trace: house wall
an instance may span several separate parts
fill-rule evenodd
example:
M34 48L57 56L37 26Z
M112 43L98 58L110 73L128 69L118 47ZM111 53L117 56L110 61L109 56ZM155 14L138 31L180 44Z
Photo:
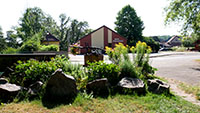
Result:
M80 40L80 46L87 47L87 46L91 46L91 35L88 35L86 36ZM80 52L82 54L86 53L88 51L85 49L81 49Z
M92 46L103 48L104 48L104 29L102 28L100 29L95 32L91 34L91 42Z
M127 44L127 40L122 37L118 34L114 32L112 32L112 48L116 47L115 46L115 44L121 43L125 45Z
M41 43L44 45L52 45L53 44L57 45L61 44L57 41L51 41L49 42L45 41Z
M108 29L108 43L112 43L112 31Z
M125 46L127 42L126 39L125 39L118 34L114 32L106 27L103 27L94 32L88 35L87 35L81 39L80 40L80 46L86 47L87 46L91 46L98 47L104 49L105 49L105 47L110 45L111 43L111 47L114 48L115 46L115 44L122 43L123 43ZM86 49L81 49L80 52L81 54L85 54L87 52Z

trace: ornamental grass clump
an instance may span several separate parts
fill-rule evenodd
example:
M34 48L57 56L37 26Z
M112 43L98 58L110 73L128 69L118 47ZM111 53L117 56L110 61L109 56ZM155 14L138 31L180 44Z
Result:
M112 62L113 63L119 66L121 71L120 78L126 77L141 78L145 78L149 76L147 75L154 74L155 69L149 65L149 55L151 52L151 48L144 42L140 42L139 40L134 48L134 46L130 47L128 46L124 46L122 43L116 44L114 49L107 47L106 48L106 53L108 54L109 58ZM130 56L129 55L129 51L131 52L132 56ZM131 58L132 57L132 60Z

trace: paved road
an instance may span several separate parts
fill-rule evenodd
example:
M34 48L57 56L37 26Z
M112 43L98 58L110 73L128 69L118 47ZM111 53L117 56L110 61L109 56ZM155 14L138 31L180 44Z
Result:
M176 55L165 56L161 57L151 58L150 61L152 66L157 68L158 70L156 73L156 75L163 77L170 78L184 82L188 83L192 85L200 85L200 63L194 60L199 59L200 59L200 53L196 53L192 52L193 53L187 52L189 53L184 53Z

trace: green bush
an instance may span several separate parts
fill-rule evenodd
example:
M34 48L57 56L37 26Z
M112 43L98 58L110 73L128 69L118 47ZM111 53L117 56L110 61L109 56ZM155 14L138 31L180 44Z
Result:
M139 78L139 75L136 68L133 63L129 60L124 60L126 61L121 62L119 66L121 70L120 78L127 77Z
M21 85L26 87L33 83L37 81L41 81L44 83L48 80L50 75L56 70L59 68L60 68L66 73L72 76L73 76L80 81L81 81L82 77L82 75L80 75L82 71L79 71L81 67L80 65L73 64L65 57L60 56L56 56L56 58L52 58L51 61L39 61L32 59L25 62L19 61L18 62L15 67L14 70L14 71L10 76L10 82Z
M23 43L23 44L20 48L20 52L29 52L38 51L40 46L40 40L41 34L37 33L39 34L36 34L27 41Z
M126 76L136 78L148 78L149 75L153 75L156 69L149 65L149 55L151 52L151 47L146 44L145 42L141 42L139 41L136 45L136 47L133 46L131 47L124 46L123 44L116 44L116 47L113 49L106 47L106 53L108 54L109 58L114 64L119 65L121 72L121 73L120 77L124 77ZM132 53L132 60L128 54L129 49Z
M13 69L15 70L10 76L10 82L13 83L26 87L27 87L31 84L37 81L40 81L45 82L48 78L57 68L57 67L54 62L46 62L44 61L40 62L36 60L32 59L26 62L18 61L16 67Z
M195 45L194 46L195 39L186 37L183 37L181 40L183 48L184 47L194 47Z
M115 64L107 64L102 61L98 61L100 62L89 63L89 65L87 69L88 71L88 81L91 81L97 79L103 78L107 78L110 84L112 85L116 85L119 80L119 74L120 70L118 66Z
M157 53L159 51L160 47L159 43L152 39L153 38L148 37L144 37L144 43L145 41L147 45L151 47L152 51L152 52Z
M15 54L19 52L19 49L15 49L15 48L8 47L7 49L3 50L3 54Z
M40 51L59 51L59 46L57 45L42 45L39 50Z

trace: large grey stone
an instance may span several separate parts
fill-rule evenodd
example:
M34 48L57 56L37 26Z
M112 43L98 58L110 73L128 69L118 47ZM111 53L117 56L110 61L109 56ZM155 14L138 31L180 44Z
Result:
M67 75L63 72L62 73L62 69L59 69L55 71L50 78L47 83L46 89L46 93L50 96L56 97L54 96L61 97L69 97L77 95L77 89L76 82L73 76Z
M166 83L158 79L152 79L154 80L149 79L147 82L148 88L148 90L154 93L158 93L158 94L166 92L167 93L169 93L170 85L169 85Z
M3 83L5 84L0 84L0 98L6 101L10 99L13 99L19 92L20 90L21 92L22 88L21 86L16 86L18 85L7 83Z
M125 77L121 79L117 85L120 89L130 89L132 91L139 93L144 93L145 89L145 85L143 81L141 79L128 77Z
M142 80L137 78L125 77L121 79L117 85L120 87L127 88L135 89L140 88L144 88L145 85L144 84Z
M101 79L97 79L92 81L88 83L86 87L88 92L91 93L89 92L93 92L94 95L105 96L107 96L109 92L109 87L110 85L107 78L103 78Z

